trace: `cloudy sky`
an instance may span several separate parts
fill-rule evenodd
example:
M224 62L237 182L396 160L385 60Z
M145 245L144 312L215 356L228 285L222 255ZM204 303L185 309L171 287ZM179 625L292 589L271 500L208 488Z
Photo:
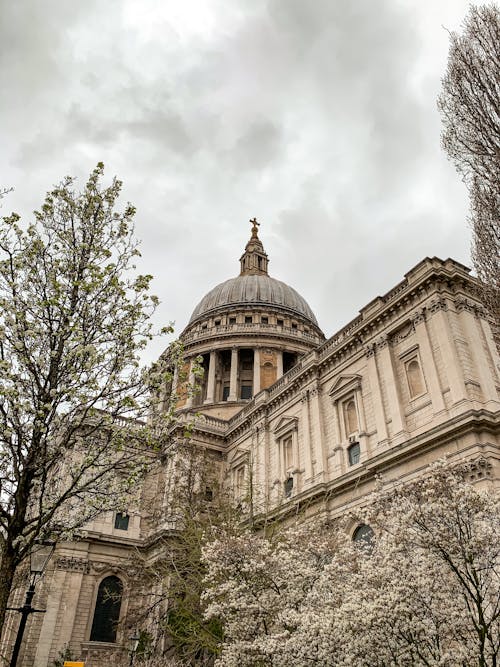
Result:
M459 29L469 3L461 0L84 0L0 0L0 132L0 184L16 188L3 204L3 214L15 210L28 218L49 188L68 173L82 182L98 161L104 161L109 178L116 174L124 181L123 196L137 206L137 232L142 241L141 270L155 275L154 290L162 302L155 321L162 325L174 319L180 333L199 299L214 285L239 273L238 259L250 234L249 218L255 216L261 221L260 235L270 259L270 274L294 286L309 301L327 337L345 324L372 298L389 290L424 256L452 257L469 264L466 190L440 148L440 120L435 104L446 63L449 30ZM158 342L148 353L153 357L164 345Z

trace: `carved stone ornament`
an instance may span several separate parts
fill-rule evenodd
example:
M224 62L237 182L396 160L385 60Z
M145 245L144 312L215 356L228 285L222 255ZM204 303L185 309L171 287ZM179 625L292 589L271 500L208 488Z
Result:
M113 571L111 572L117 573L121 569L114 564L108 562L96 561L91 560L89 563L91 571L92 571L98 574L106 570Z
M375 343L370 343L370 344L366 346L365 351L366 357L369 358L374 356L375 355L376 347Z
M56 569L68 571L78 572L82 572L86 574L89 572L89 563L86 559L69 556L60 556L56 561Z
M383 335L376 341L376 345L377 349L382 349L388 346L389 342L389 336L387 335Z
M486 313L485 309L479 304L470 301L467 299L464 298L456 300L455 304L457 312L466 311L472 314L476 317L484 317Z
M431 301L431 302L428 308L429 312L433 314L441 310L447 310L447 306L446 302L443 298L439 297Z
M412 314L412 322L414 326L416 326L421 323L425 322L425 309L422 308Z

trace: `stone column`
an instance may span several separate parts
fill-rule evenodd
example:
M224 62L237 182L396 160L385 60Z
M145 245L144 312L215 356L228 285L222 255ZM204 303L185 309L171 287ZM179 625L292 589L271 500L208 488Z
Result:
M305 486L311 481L313 475L312 458L311 454L310 435L309 399L309 391L307 390L302 392L301 400L302 404L302 424L303 446L304 457L305 479Z
M434 414L438 413L445 409L445 405L439 381L438 373L431 347L425 319L423 312L419 312L413 318L413 322L415 330L423 367L423 374L427 381Z
M277 366L277 379L279 379L283 374L283 352L282 350L278 350L277 352L276 350Z
M260 348L256 347L254 350L253 373L253 397L259 392L261 387L260 366Z
M206 398L204 402L205 404L209 404L214 402L215 390L215 370L217 355L216 351L211 351L210 354L208 374L207 381L207 391Z
M187 394L186 407L190 409L193 405L195 377L193 368L195 362L192 357L189 361L190 366L189 369L187 390Z
M375 421L377 432L377 442L378 446L382 446L387 443L388 435L386 422L380 385L380 380L377 367L375 355L375 345L371 345L367 350L366 354L367 358L367 366L369 382L372 393L372 402L374 411Z
M380 358L382 375L384 377L388 403L392 422L392 438L404 433L404 427L405 421L398 390L398 383L388 337L384 335L377 343L378 354Z
M321 387L318 381L311 391L311 406L314 432L315 434L313 446L314 469L315 477L319 474L325 475L327 468L327 460L326 451L323 438L324 428L322 411L321 406Z
M483 343L480 325L475 316L472 305L463 302L460 306L460 315L465 333L467 337L472 358L485 402L492 401L498 401L498 397L494 377L490 369L489 361Z
M230 389L228 399L228 401L236 401L238 397L237 394L237 388L238 366L238 348L233 347L231 351L231 358L230 381Z
M445 368L450 390L451 401L452 405L468 398L461 364L456 347L455 341L446 310L446 303L442 300L437 300L428 308L433 319L434 329L441 352L443 361Z

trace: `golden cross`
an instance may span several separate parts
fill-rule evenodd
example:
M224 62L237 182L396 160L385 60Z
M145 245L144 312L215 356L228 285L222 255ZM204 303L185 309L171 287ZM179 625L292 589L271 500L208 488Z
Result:
M260 227L260 223L258 223L256 218L255 217L252 219L250 219L250 222L253 226L252 231L252 235L255 236L257 235L257 229L259 225Z

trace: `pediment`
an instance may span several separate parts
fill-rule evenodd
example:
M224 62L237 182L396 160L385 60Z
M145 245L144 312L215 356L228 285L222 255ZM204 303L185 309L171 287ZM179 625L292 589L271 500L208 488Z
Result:
M330 388L329 394L335 401L344 395L361 387L361 382L362 378L361 375L355 374L346 374L344 375L340 375L334 382Z
M284 416L280 418L275 427L274 430L275 435L280 436L290 431L297 429L298 423L298 418L294 416Z

